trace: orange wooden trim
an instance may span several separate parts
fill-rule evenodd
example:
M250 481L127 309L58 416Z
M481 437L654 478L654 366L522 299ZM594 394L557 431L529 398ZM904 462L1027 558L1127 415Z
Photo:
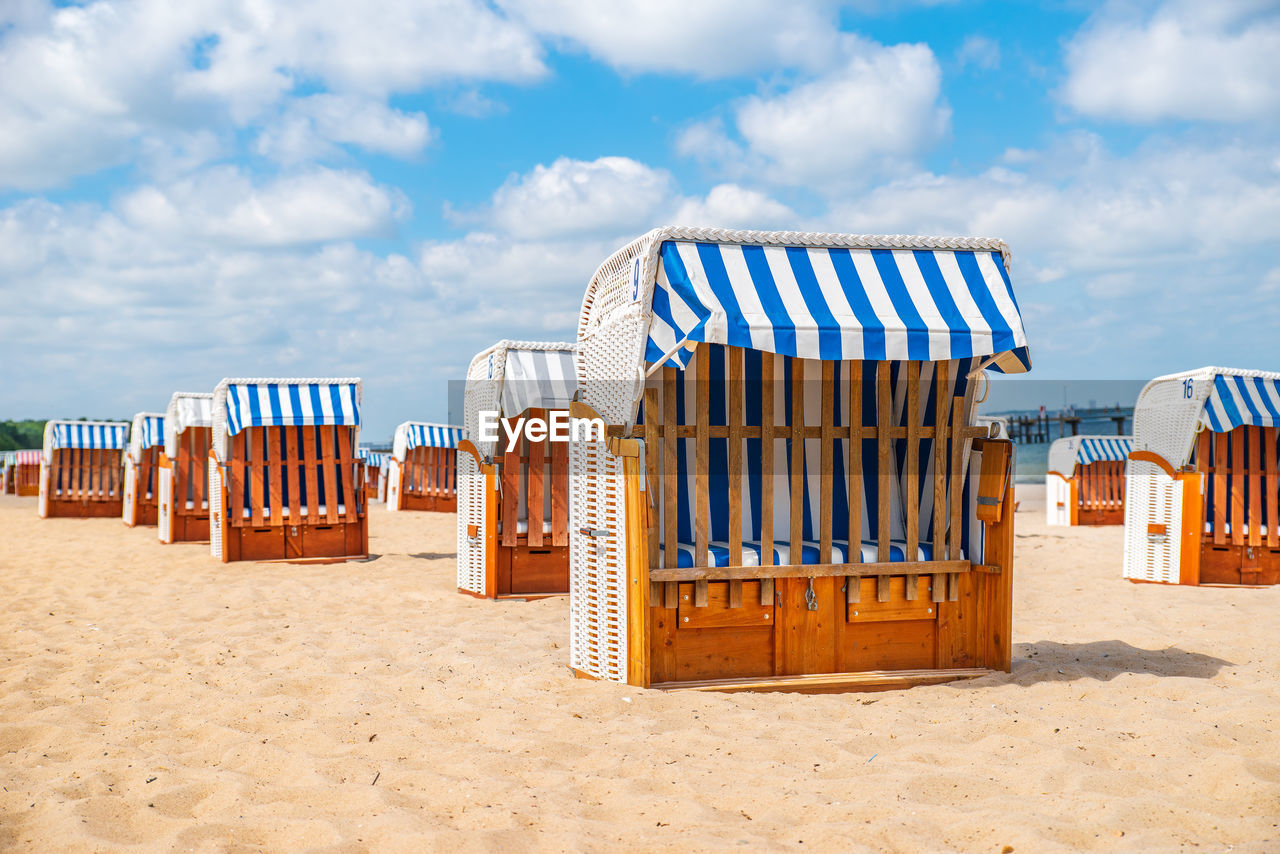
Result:
M1168 531L1167 525L1161 524L1149 523L1147 533L1150 535L1158 535L1163 536L1167 535Z
M1175 475L1175 471L1172 465L1160 455L1150 451L1142 450L1131 452L1128 457L1129 460L1153 463L1160 467L1163 471L1171 477Z
M478 466L485 466L485 461L478 449L469 439L464 439L459 441L457 448L458 453L466 453L471 455L475 459Z
M1046 473L1049 475L1054 475L1060 478L1065 482L1069 483L1071 482L1071 478L1055 470L1051 470Z
M1181 529L1179 584L1199 585L1201 556L1204 525L1204 500L1202 486L1204 476L1196 471L1176 474L1174 479L1181 482L1183 491Z

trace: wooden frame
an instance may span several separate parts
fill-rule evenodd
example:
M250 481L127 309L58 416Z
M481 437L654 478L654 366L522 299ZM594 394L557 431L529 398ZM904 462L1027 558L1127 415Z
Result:
M363 484L364 495L366 506L369 502L378 501L380 473L380 466L372 466L366 463L364 466L364 486Z
M38 496L40 488L40 473L41 467L39 463L18 463L11 468L12 488L9 494L15 494L20 497Z
M405 461L395 463L401 467L396 499L400 510L415 510L439 512L457 512L457 450L452 448L416 447L406 451Z
M121 517L123 510L123 451L118 449L56 448L46 452L49 462L42 470L45 480L45 518L68 517L78 518Z
M367 516L354 449L353 428L344 426L247 427L227 439L228 452L221 479L221 505L225 522L222 532L222 560L294 560L363 558L368 554ZM321 503L320 479L325 481L325 503Z
M1078 463L1073 476L1066 479L1070 489L1069 509L1071 525L1087 526L1124 525L1125 461L1096 461L1091 463Z
M130 527L141 526L156 526L159 520L160 484L159 480L161 473L159 469L163 455L162 450L158 445L141 449L138 462L133 462L126 453L124 465L133 470L134 483L132 495L125 498L132 498L133 506L132 523L126 522Z
M1185 523L1198 535L1198 553L1192 561L1183 560L1182 583L1263 585L1280 584L1280 535L1276 523L1280 491L1280 469L1277 465L1277 427L1242 426L1225 433L1200 432L1187 481L1201 487L1191 509L1184 504ZM1187 563L1198 563L1192 572ZM1188 520L1188 508L1195 514Z
M662 406L654 388L645 389L642 424L610 441L611 452L623 458L626 487L627 682L634 685L667 689L825 691L883 689L964 678L1011 667L1013 508L1009 441L986 439L988 429L969 425L973 382L965 396L943 400L932 423L922 424L918 404L922 362L903 362L909 407L906 427L893 423L889 363L851 363L847 424L836 425L835 363L821 362L821 376L805 377L805 362L792 360L791 383L821 382L821 422L808 424L801 394L793 394L790 426L774 411L773 360L764 358L760 425L743 424L741 358L729 347L729 424L710 426L707 384L699 382L693 412L679 422L675 401L676 369L662 368ZM833 446L840 440L875 443L882 473L901 442L906 445L906 490L932 489L935 520L931 561L914 560L922 535L917 504L905 501L907 561L891 561L889 490L879 489L876 561L833 563ZM695 555L707 555L710 503L707 455L710 438L729 439L729 459L726 501L729 509L728 566L678 567L676 506L682 485L675 477L677 447L671 438L696 440L693 492ZM774 531L772 489L761 490L760 567L743 564L741 443L762 438L763 471L774 471L774 439L790 439L790 530ZM819 563L772 566L774 542L802 542L802 474L812 439L819 440L819 453L807 461L823 478L816 518ZM981 453L977 523L985 526L986 558L976 565L961 557L963 473L970 449ZM849 455L849 531L861 531L861 455ZM875 370L875 422L863 423L862 371ZM708 345L694 351L700 376L707 377ZM936 387L948 388L949 363L936 364ZM639 441L643 440L644 478L640 477ZM925 441L932 444L932 460L922 455ZM932 483L921 482L932 462Z
M545 439L534 443L522 436L518 447L495 457L493 464L485 464L470 442L463 443L458 452L474 454L484 481L485 508L484 543L486 569L484 598L535 598L567 594L569 589L568 464L568 444ZM524 415L545 420L549 417L546 409L529 409ZM519 505L526 506L525 531L519 531ZM470 536L480 536L480 531L467 531ZM459 592L475 595L472 591L459 588Z
M162 454L160 461L161 476L167 487L162 493L163 508L160 516L167 529L161 532L160 539L165 542L198 542L210 540L209 468L208 461L212 443L212 427L190 426L176 436L177 456L172 459Z

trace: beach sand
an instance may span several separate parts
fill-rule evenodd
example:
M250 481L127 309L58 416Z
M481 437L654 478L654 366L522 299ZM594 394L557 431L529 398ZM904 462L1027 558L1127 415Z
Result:
M453 515L371 511L371 562L313 566L215 562L204 544L161 545L152 529L129 529L117 520L38 520L34 500L0 495L0 848L24 851L321 851L719 849L1046 851L1073 848L1280 851L1280 589L1187 588L1130 584L1120 578L1122 529L1049 529L1030 489L1018 514L1013 674L898 692L823 696L663 693L573 679L568 669L566 600L494 603L455 592Z

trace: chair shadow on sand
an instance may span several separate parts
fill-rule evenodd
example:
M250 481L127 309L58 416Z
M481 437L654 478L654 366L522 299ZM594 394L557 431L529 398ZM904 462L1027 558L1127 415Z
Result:
M456 553L433 553L426 552L410 554L408 556L415 559L428 560L456 559Z
M1084 643L1065 643L1043 640L1032 643L1015 643L1013 653L1013 673L1004 676L1007 681L1023 685L1046 681L1074 681L1084 679L1107 681L1124 674L1143 674L1157 676L1208 679L1217 675L1223 667L1234 666L1230 661L1174 647L1150 650L1138 648L1120 640L1107 640Z

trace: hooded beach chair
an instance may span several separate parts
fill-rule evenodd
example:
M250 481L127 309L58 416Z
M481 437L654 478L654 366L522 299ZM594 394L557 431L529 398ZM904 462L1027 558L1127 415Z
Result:
M1133 449L1129 455L1126 492L1124 576L1130 580L1179 584L1280 584L1280 469L1277 465L1277 428L1280 424L1280 373L1207 367L1161 377L1146 384L1135 405Z
M203 541L210 540L209 454L212 443L212 394L178 392L171 397L164 420L164 453L160 460L159 540L165 543Z
M356 451L360 421L361 387L360 379L224 379L213 391L212 451L210 455L210 538L212 554L225 562L240 560L335 560L368 556L367 520Z
M467 440L459 446L458 495L458 590L487 598L568 593L569 569L568 540L568 443L549 436L533 441L521 434L513 441L500 425L497 430L497 441L486 441L480 434L481 415L506 422L512 431L523 417L549 422L565 419L577 385L573 343L503 341L477 354L469 367L464 408Z
M441 512L455 512L457 507L457 446L462 437L462 427L422 422L404 422L397 427L393 439L393 452L385 462L388 467L386 506L389 511L414 510Z
M380 494L380 485L382 481L384 464L388 455L382 452L377 452L367 448L359 448L358 453L364 468L364 474L363 478L366 502L384 500Z
M140 412L134 416L130 432L129 446L125 457L123 510L122 514L125 524L131 527L141 525L148 526L157 524L159 512L159 488L157 482L157 469L164 442L163 427L164 417L161 413Z
M129 439L130 424L125 422L50 421L45 426L39 489L39 514L41 518L62 517L121 517L123 512L123 455Z
M1030 368L1024 331L1008 274L1009 253L1002 241L666 228L652 231L607 259L594 274L583 301L577 344L581 402L570 407L574 417L606 421L608 439L570 444L570 664L580 676L641 686L741 690L828 691L904 687L1010 669L1013 515L1010 443L973 424L974 403L986 369L1016 373Z
M1119 525L1124 523L1125 480L1125 461L1133 446L1132 436L1072 436L1057 439L1050 445L1046 478L1046 520L1049 525Z
M6 452L2 492L26 497L39 495L41 461L44 453L40 450L19 450Z

